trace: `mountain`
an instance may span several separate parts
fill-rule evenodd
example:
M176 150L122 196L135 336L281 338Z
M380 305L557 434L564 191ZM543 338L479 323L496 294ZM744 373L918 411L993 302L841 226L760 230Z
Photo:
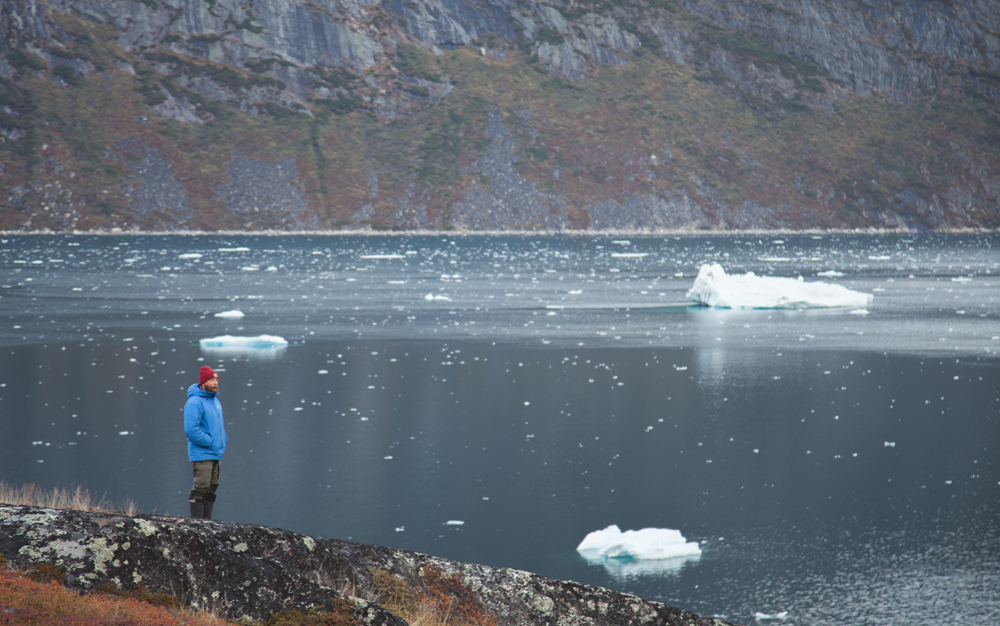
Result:
M0 229L29 231L318 230L599 230L894 229L911 231L1000 228L1000 2L976 0L0 0Z

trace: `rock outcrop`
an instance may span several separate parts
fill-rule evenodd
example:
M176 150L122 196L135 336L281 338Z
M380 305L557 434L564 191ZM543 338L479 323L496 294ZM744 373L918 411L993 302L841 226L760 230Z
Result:
M413 552L330 539L315 538L272 528L226 522L143 515L131 516L0 504L0 552L17 568L41 562L63 566L68 586L85 592L108 582L125 589L144 588L169 592L191 606L211 609L233 618L261 620L281 611L327 605L339 597L350 596L352 617L366 625L404 626L405 622L373 602L351 596L353 590L370 587L376 574L388 574L419 590L423 584L421 570L430 565L450 576L457 575L501 625L589 626L616 625L725 626L724 622L614 591L535 575L527 572L451 561Z

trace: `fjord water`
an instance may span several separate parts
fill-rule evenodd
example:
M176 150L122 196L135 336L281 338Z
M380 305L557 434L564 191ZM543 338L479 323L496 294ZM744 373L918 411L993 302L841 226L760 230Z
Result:
M144 512L184 515L190 478L180 414L187 389L204 363L218 370L229 439L215 517L401 548L605 586L747 625L783 614L781 624L1000 624L1000 236L994 235L638 236L0 236L0 479L47 488L80 485L113 501L134 500ZM721 310L692 306L684 297L701 263L718 262L728 271L829 281L876 296L866 310ZM589 563L574 551L585 535L615 523L622 529L674 528L702 546L700 559ZM289 346L264 350L202 349L203 337L266 335L287 338Z

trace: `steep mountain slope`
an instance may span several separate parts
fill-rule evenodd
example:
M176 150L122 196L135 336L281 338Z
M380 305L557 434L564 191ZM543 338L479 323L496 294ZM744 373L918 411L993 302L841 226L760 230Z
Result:
M791 0L727 2L716 0L466 0L2 0L0 30L0 228L7 229L376 229L624 229L873 228L942 229L1000 228L1000 6L992 2L928 2L924 0Z

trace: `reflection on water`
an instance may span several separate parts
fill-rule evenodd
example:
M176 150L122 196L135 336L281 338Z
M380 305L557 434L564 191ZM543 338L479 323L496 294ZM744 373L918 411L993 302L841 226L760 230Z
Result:
M202 364L223 372L220 394L229 436L216 517L408 549L615 588L741 623L787 611L786 625L1000 624L1000 427L997 238L782 238L782 245L756 238L631 238L627 245L597 238L114 238L23 238L0 245L0 479L47 488L80 484L113 500L133 499L144 511L183 514L190 477L181 418L185 392ZM877 294L867 317L840 311L725 311L677 306L699 263L718 259L734 272L794 275L839 270L847 286ZM703 547L701 558L667 563L610 559L590 563L574 551L582 536L613 524L626 528L674 528ZM291 344L250 350L206 347L199 340L223 336L284 336ZM215 316L239 308L243 318Z
M696 562L700 559L700 555L689 555L665 559L635 559L628 557L616 557L610 558L594 551L580 551L581 555L587 563L591 565L602 566L612 578L624 583L630 578L648 575L656 576L669 575L677 575L685 564Z

